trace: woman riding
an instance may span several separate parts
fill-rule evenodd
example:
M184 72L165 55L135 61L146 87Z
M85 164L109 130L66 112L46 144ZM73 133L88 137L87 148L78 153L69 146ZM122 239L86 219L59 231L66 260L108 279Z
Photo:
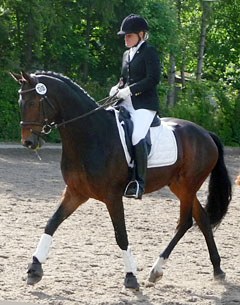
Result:
M159 57L155 48L147 43L149 26L147 21L139 15L131 14L125 18L122 22L120 30L117 34L123 36L125 41L125 45L128 49L123 54L121 75L119 83L110 89L110 96L116 95L121 101L117 104L125 107L130 113L133 124L133 129L132 140L134 155L135 180L129 183L125 191L125 196L137 199L141 199L144 192L147 166L147 149L145 137L155 116L159 109L159 101L157 93L157 85L159 84L161 71Z

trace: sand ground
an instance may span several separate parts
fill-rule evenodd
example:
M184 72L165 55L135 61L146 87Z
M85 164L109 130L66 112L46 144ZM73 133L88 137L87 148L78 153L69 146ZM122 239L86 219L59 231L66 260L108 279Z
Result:
M220 283L213 280L212 268L205 241L200 231L195 228L190 229L174 250L164 269L164 277L153 287L146 287L145 283L150 269L156 258L173 236L179 213L179 204L175 197L165 188L158 192L145 196L142 201L124 199L127 226L130 244L138 264L138 279L141 285L139 293L123 289L124 272L121 252L116 244L112 227L105 205L95 200L90 200L61 225L55 234L54 241L47 261L44 265L44 276L41 282L33 287L26 285L26 270L47 221L58 205L64 186L59 165L61 150L57 148L44 148L40 153L42 160L37 159L34 153L22 148L10 147L0 147L0 301L0 305L46 304L57 305L134 305L187 305L191 304L204 305L233 305L240 304L240 269L239 265L240 255L240 187L233 185L233 198L227 215L214 235L222 261L222 267L226 274L226 280ZM240 172L240 152L236 149L226 149L226 162L233 181ZM204 184L199 192L200 201L205 202L207 190L207 183Z

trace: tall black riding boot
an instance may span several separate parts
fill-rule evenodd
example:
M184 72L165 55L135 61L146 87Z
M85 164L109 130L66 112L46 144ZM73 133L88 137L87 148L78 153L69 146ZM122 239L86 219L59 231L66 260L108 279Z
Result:
M145 139L142 139L137 145L133 146L134 150L134 168L135 180L130 181L125 190L124 196L130 198L141 199L145 189L145 183L147 167L147 157L148 159L147 145Z

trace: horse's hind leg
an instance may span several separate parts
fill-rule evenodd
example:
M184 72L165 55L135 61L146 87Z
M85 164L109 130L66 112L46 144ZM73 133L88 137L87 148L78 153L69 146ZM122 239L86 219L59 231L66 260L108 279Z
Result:
M33 259L31 264L29 265L27 273L28 273L27 284L31 285L35 284L41 280L43 275L42 263L46 261L52 241L52 237L54 233L57 229L59 225L75 211L79 205L85 202L88 198L78 196L74 197L71 195L67 187L63 199L61 203L53 215L48 221L43 234L37 246L36 250L33 255Z
M213 235L211 226L207 215L196 196L194 201L193 210L193 216L204 236L206 241L211 261L213 266L214 272L214 277L217 279L221 279L225 278L225 274L221 269L220 264L221 260L215 243Z
M162 277L163 273L162 267L170 255L172 251L177 244L179 240L183 237L186 232L192 225L192 208L193 198L189 196L184 196L184 198L180 200L180 216L179 223L176 230L176 233L173 238L168 245L155 262L150 272L149 276L148 281L154 283L160 279Z

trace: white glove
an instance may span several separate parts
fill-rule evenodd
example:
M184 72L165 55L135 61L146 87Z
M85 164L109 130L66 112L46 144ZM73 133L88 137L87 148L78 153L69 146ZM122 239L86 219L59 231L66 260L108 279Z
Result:
M118 91L119 90L118 85L118 84L114 86L110 89L109 96L111 97L115 95Z
M120 99L126 99L130 94L131 96L131 92L129 86L126 87L122 89L119 89L118 93L117 93L116 97Z

